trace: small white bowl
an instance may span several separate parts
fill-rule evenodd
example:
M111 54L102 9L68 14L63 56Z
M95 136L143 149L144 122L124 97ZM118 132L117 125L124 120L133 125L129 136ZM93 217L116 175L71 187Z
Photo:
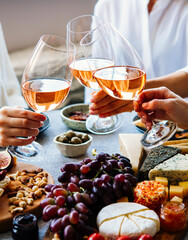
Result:
M70 114L71 112L80 111L80 112L88 114L89 112L89 106L88 104L78 103L79 104L75 104L69 105L63 108L60 113L61 117L62 120L65 125L74 130L81 131L87 131L86 125L86 121L82 121L70 119Z
M91 135L87 134L89 136L89 140L83 143L77 144L65 143L57 141L57 138L63 134L64 133L57 135L53 140L56 145L56 146L63 155L69 157L77 157L85 155L85 154L87 150L91 144L92 140L93 139ZM84 134L86 133L73 131L76 133L79 134Z

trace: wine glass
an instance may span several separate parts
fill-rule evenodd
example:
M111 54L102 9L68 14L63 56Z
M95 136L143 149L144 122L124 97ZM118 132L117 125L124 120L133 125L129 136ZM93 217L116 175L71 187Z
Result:
M29 106L35 111L41 113L41 112L53 110L60 106L67 96L69 92L73 76L71 71L69 67L70 63L74 61L75 53L75 48L73 44L69 44L67 47L66 40L58 36L52 35L45 35L40 38L37 44L28 63L25 68L22 78L22 84L21 82L22 92L24 97ZM19 157L20 159L28 161L38 161L42 159L44 154L43 147L38 143L34 141L33 143L25 146L21 146L17 147L13 146L9 146L9 150L15 155Z
M80 84L91 89L95 90L100 88L92 73L90 69L80 46L80 42L83 37L92 30L95 29L102 24L101 20L97 17L92 15L84 15L73 19L67 23L67 41L74 44L76 47L76 54L75 61L69 66L72 70L74 76ZM123 116L115 116L104 118L100 118L97 116L90 115L86 121L86 128L91 132L97 134L107 134L112 132L118 129L122 125L123 121ZM94 57L87 60L91 62L90 63L95 70L100 68L114 65L114 60L112 54L108 54L106 51L106 56L100 57Z
M139 94L143 89L145 84L146 78L146 74L144 70L144 67L137 54L133 47L130 44L111 24L104 24L89 33L82 39L80 43L82 47L85 56L88 60L88 64L93 72L93 76L96 80L101 88L110 96L118 99L127 100L134 100ZM145 148L150 148L155 147L161 144L166 141L175 133L176 129L176 124L170 121L162 121L155 124L153 130L147 131L143 136L141 142ZM114 56L114 66L105 67L97 70L93 69L91 63L90 65L89 59L97 54L97 53L101 55L106 51L111 52Z

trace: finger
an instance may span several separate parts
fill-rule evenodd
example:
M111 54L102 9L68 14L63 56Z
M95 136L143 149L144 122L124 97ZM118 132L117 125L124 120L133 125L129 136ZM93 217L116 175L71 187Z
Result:
M6 126L8 127L17 128L28 128L26 129L33 128L39 128L43 126L44 124L44 122L42 121L36 121L23 118L10 118L8 119L7 117L8 121L7 122L5 118L4 121L5 124L3 126L7 125Z
M151 111L158 110L164 110L168 109L168 106L170 102L170 99L160 100L162 99L154 99L148 102L146 102L142 104L142 108L146 110L153 110Z
M117 102L118 100L114 98L112 98L112 97L108 95L106 96L102 99L99 101L95 103L91 103L89 107L90 110L96 110L103 107L108 105L112 103L113 102ZM118 102L117 105L118 107Z
M129 101L117 100L113 101L115 102L111 102L111 103L100 108L95 110L90 110L89 113L92 114L96 114L94 115L101 114L108 114L112 112L117 113L117 112L120 113L123 111L127 111L129 112L133 110L133 101ZM114 115L113 113L112 115Z
M3 131L3 135L6 137L19 137L17 136L21 137L36 136L38 135L39 131L39 129L30 129L14 128L8 128Z
M33 137L29 137L26 139L21 139L13 137L9 138L7 138L4 140L0 140L0 146L2 147L6 147L10 145L17 146L24 146L32 143L36 138L34 135Z
M104 113L98 114L100 115L98 116L103 118L115 115L126 112L132 112L133 110L133 106L132 102L128 104L121 107L117 108L112 111Z
M14 108L8 107L2 110L4 115L15 118L24 118L37 121L44 121L46 120L46 116L45 115L34 112L27 110L18 108Z
M90 100L92 103L96 103L96 102L100 101L107 96L108 96L103 90L99 90L101 91L95 92L93 93Z

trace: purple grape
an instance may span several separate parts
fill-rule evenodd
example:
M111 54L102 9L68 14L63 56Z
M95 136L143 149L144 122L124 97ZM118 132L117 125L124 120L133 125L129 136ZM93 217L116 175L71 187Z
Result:
M82 202L83 200L82 194L78 192L76 192L73 194L73 198L76 203Z
M84 213L88 213L89 210L88 209L85 204L80 202L79 204L78 202L75 206L75 209L81 213L86 214Z
M93 203L96 203L98 200L98 196L96 194L92 193L91 192L90 197Z
M102 152L96 156L96 160L100 162L105 162L107 157L107 155L103 152Z
M132 187L135 187L136 186L138 181L136 177L135 178L132 174L128 173L125 173L124 175L126 180L127 179L130 183Z
M84 221L85 222L86 222L90 219L89 218L86 214L79 214L80 219Z
M75 225L76 224L79 222L79 217L80 219L79 214L77 211L74 210L70 213L69 217L70 223Z
M74 184L78 185L80 180L78 176L75 175L70 177L70 182L74 183Z
M53 198L54 196L52 192L48 192L45 197L46 198Z
M66 198L63 196L60 196L56 197L56 201L55 199L56 204L60 207L63 207L64 206L66 202Z
M100 177L103 182L108 183L110 180L110 176L106 174L104 174Z
M103 180L99 178L97 178L93 180L93 184L96 188L100 188L102 186L103 182Z
M85 158L83 161L84 164L87 164L92 161L90 158Z
M109 162L105 162L107 163L103 164L103 170L108 173L111 173L113 170L113 165Z
M67 225L64 230L64 240L72 240L76 238L74 238L75 234L75 231L72 225Z
M43 208L48 205L54 205L55 203L55 199L51 198L47 198L43 199L40 203L40 206Z
M90 196L88 195L90 194L88 194L84 192L85 193L81 193L82 197L83 200L82 200L84 204L89 205L93 203L93 202Z
M115 195L117 199L121 197L122 195L122 189L119 183L115 182L113 184L113 188Z
M65 215L61 218L61 224L62 228L65 228L68 224L69 226L70 222L69 215L67 214Z
M131 173L129 174L134 175L134 170L130 167L125 167L124 169L125 173Z
M108 160L109 164L110 162L114 168L118 168L118 161L114 159Z
M46 192L50 192L52 187L55 185L53 184L47 184L44 189L45 189Z
M80 192L81 191L79 187L75 184L73 183L69 183L68 186L69 191L73 193L74 192Z
M87 190L91 190L93 186L93 184L92 180L88 179L82 179L84 180L80 180L79 185L81 187Z
M124 182L125 178L126 177L122 174L117 174L114 178L115 182L120 183Z
M57 218L59 219L53 219L50 224L50 230L55 233L59 232L60 231L62 226L61 222L61 218Z
M54 218L56 216L58 209L59 208L55 205L52 205L48 208L47 208L45 213L47 213L45 214L51 218Z
M74 173L78 170L78 166L74 163L67 163L63 165L61 169L62 172L67 171L65 172Z
M107 193L111 193L113 189L110 183L103 183L102 186L103 191Z
M67 209L65 208L59 208L57 212L58 216L61 217L62 217L67 214Z
M95 195L100 196L102 193L102 189L99 189L95 187L94 188L93 186L92 191Z
M101 163L98 161L94 160L86 165L88 166L88 167L93 170L99 170L101 167Z
M58 177L58 181L62 183L67 182L69 182L70 178L70 173L65 171Z
M54 189L59 188L63 188L62 185L58 184L57 184L53 185L53 187L51 188L51 192L53 192Z
M66 200L66 202L68 206L69 207L73 207L75 203L75 202L72 196L68 196Z
M127 160L127 159L121 158L118 160L124 164L124 167L132 167L131 163Z

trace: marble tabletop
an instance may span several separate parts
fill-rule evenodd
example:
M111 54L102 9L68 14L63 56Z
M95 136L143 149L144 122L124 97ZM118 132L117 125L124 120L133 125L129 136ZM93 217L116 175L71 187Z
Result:
M102 152L106 152L110 154L120 152L119 143L118 137L120 133L140 133L132 123L132 120L136 114L135 112L129 113L124 113L124 122L122 126L115 132L110 134L104 135L96 135L92 134L93 140L85 156L77 158L69 158L62 155L56 147L52 139L57 135L65 132L70 129L62 123L59 110L56 111L52 111L45 114L50 118L50 125L48 129L38 135L37 140L39 143L43 145L45 151L45 155L43 160L39 162L32 162L32 164L36 165L43 168L50 173L53 177L57 184L57 177L61 174L60 168L63 163L73 161L78 161L90 156L91 156L91 152L93 148L97 150L98 153ZM42 240L48 227L48 223L46 223L39 219L39 240ZM11 231L0 234L0 240L7 240L12 239ZM188 234L181 240L188 240Z

